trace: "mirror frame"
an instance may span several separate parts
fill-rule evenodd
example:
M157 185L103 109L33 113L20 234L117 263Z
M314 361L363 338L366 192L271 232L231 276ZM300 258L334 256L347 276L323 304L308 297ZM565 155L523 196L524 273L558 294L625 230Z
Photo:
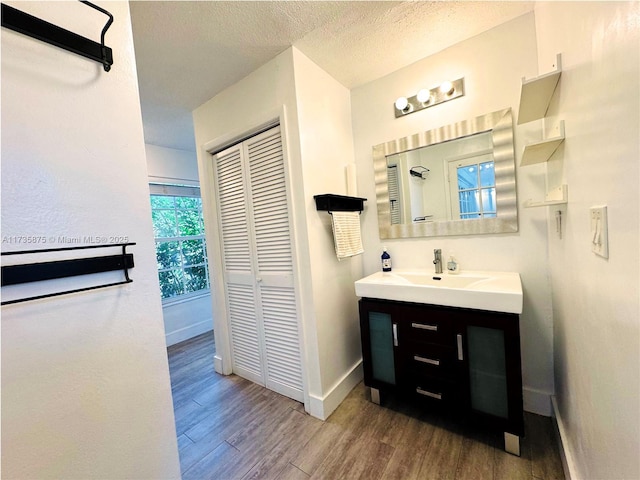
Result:
M380 238L383 239L482 234L513 233L518 231L518 224L513 133L513 121L511 107L474 118L380 144L373 147L374 174ZM488 131L492 132L493 154L494 160L497 216L492 218L450 220L407 224L391 224L390 205L387 178L387 156L437 144Z

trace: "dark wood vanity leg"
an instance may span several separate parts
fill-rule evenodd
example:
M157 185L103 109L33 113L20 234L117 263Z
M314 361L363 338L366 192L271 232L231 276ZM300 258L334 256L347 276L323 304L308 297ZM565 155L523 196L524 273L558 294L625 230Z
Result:
M380 397L380 392L379 390L374 388L370 388L371 396L371 401L376 404L379 405L380 405L381 402Z
M507 452L520 457L520 437L516 435L506 432L504 432L505 450Z

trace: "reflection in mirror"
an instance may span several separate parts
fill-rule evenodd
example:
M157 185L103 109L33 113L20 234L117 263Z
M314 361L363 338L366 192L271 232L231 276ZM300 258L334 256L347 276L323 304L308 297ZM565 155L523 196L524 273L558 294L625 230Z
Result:
M387 170L391 216L391 224L431 221L496 217L494 164L493 159L491 133L485 132L455 140L387 156Z
M376 146L373 150L380 234L380 238L398 238L428 236L515 232L518 228L515 189L515 175L511 110L508 109Z

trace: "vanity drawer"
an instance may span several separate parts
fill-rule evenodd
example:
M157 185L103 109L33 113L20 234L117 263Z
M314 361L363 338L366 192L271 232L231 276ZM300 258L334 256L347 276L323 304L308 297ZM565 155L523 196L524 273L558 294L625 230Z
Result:
M407 348L407 355L406 359L412 372L431 376L442 377L450 377L452 372L455 370L457 361L456 350L450 347L434 344L424 344L411 342Z
M411 390L415 397L426 400L432 403L444 406L453 406L458 400L457 389L454 383L441 379L418 375L413 378L411 385Z
M438 312L438 314L432 315L414 315L403 322L403 332L406 337L404 340L412 342L421 342L451 346L455 345L452 323L450 319Z

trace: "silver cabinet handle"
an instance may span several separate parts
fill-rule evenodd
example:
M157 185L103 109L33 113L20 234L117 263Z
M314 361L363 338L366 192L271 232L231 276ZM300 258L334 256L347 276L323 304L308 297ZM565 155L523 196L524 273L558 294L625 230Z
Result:
M442 399L442 394L438 393L435 393L424 390L420 387L416 387L416 392L421 395L433 398L440 400Z
M393 344L396 348L398 345L398 337L397 324L395 323L392 324L393 336Z
M461 334L457 334L457 342L458 360L462 361L463 360L464 360L463 348L462 341L462 336Z
M417 323L413 323L410 325L414 328L420 329L433 331L437 331L438 330L438 326L436 325L429 325Z
M416 355L413 356L414 360L420 362L438 366L440 365L440 361L437 359L432 359L423 357Z

